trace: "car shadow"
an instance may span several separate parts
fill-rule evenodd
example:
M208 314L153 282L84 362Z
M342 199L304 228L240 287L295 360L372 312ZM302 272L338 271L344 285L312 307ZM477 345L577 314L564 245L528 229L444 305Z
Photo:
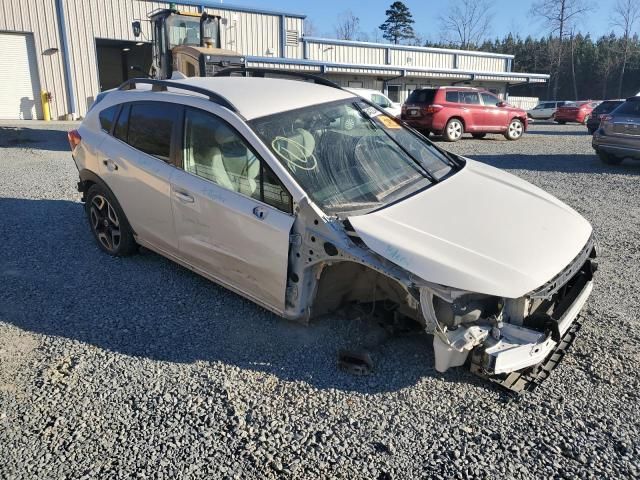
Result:
M525 135L543 135L548 136L546 135L569 136L593 136L588 131L586 126L584 126L584 130L579 131L559 130L546 129L544 130L528 129Z
M3 253L0 260L0 320L32 332L65 338L122 354L157 361L184 363L201 362L219 362L274 375L286 381L303 381L321 390L329 388L366 393L396 391L415 384L425 377L438 377L446 381L472 383L480 388L494 390L498 388L462 369L453 369L445 374L438 374L434 368L431 337L423 333L394 337L373 351L374 372L367 376L355 376L337 369L337 351L352 342L353 323L338 315L331 315L305 326L286 321L245 299L144 248L140 254L125 258L113 258L99 250L85 221L82 204L64 200L35 200L0 198L0 218L11 219L4 224Z
M66 130L62 128L38 128L34 128L0 125L0 148L24 148L54 151L69 151L69 145Z

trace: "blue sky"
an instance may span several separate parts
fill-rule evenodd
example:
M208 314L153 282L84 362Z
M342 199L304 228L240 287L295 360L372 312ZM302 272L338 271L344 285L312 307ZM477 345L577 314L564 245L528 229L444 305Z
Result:
M385 20L384 13L393 0L316 0L312 1L280 0L228 0L228 5L237 5L306 14L313 23L319 35L332 34L337 14L349 9L360 18L362 32L369 34ZM493 31L498 37L511 31L519 31L524 37L528 34L539 36L545 33L544 23L530 16L530 9L535 0L490 0L493 22ZM405 0L405 4L410 8L416 21L415 30L425 39L438 40L440 35L438 17L447 11L453 0ZM610 32L612 28L609 19L609 14L616 0L584 0L594 6L593 12L584 16L578 28L583 32L590 32L594 37Z

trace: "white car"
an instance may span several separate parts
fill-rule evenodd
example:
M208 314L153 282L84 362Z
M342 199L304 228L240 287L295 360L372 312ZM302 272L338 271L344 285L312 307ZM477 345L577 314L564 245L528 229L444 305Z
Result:
M558 108L570 102L566 101L548 101L544 102L541 102L532 109L527 111L527 117L534 119L553 119Z
M371 103L339 87L281 79L249 77L213 78L172 81L136 79L101 97L69 138L90 226L100 248L113 256L129 255L144 246L240 294L283 317L303 322L354 305L386 322L411 321L433 335L436 368L440 371L469 362L471 370L515 390L528 389L549 373L572 340L579 324L576 320L591 291L595 251L591 225L575 211L541 189L496 168L445 152ZM344 129L344 117L357 119L352 128Z
M344 90L351 92L366 99L380 107L387 113L393 117L400 118L401 112L401 104L391 100L385 95L379 91L370 89L345 87Z

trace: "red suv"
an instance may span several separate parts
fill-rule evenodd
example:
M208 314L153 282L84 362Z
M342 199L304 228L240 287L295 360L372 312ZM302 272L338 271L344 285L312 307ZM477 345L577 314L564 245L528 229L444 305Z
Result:
M402 108L401 118L408 124L427 135L431 132L442 135L446 141L454 142L460 139L465 132L471 133L474 138L482 138L488 133L502 133L509 140L517 140L522 136L527 127L527 113L523 110L509 105L490 92L480 89L468 87L437 87L414 90L409 96Z
M560 124L564 124L568 122L573 122L586 124L588 121L594 108L599 105L600 102L596 101L592 101L569 102L556 110L555 121Z

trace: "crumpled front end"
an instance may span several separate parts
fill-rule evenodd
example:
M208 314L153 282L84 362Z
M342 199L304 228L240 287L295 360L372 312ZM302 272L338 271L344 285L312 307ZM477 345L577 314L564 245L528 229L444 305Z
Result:
M420 289L420 302L422 313L430 326L434 336L435 368L440 372L469 362L471 371L517 392L534 388L556 366L572 342L579 327L577 319L593 288L593 275L597 267L595 262L596 252L594 242L592 237L569 265L551 280L539 288L520 298L510 299L424 285Z

